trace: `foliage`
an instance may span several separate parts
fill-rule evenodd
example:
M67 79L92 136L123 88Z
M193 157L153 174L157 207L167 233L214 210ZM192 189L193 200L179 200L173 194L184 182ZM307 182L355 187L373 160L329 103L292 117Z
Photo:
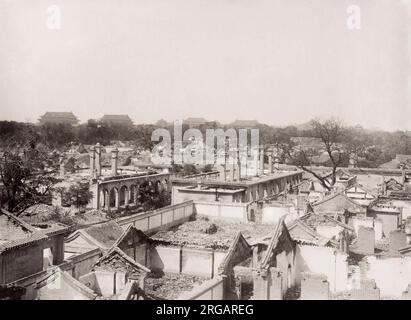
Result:
M49 203L51 200L51 194L52 186L58 181L52 175L53 170L48 166L47 159L48 155L39 150L30 148L21 149L17 148L15 149L6 151L0 161L0 179L4 186L1 198L2 205L7 205L7 209L12 212L19 214L27 208L32 205L40 203Z
M76 182L78 183L72 185L67 189L69 190L61 190L64 198L64 202L69 205L73 205L78 209L84 208L92 199L93 198L93 194L89 189L89 183L87 182Z

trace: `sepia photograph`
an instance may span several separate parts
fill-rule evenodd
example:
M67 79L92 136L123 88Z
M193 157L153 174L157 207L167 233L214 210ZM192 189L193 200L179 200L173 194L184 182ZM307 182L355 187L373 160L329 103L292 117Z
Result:
M132 305L150 309L151 317L250 316L264 313L258 301L287 300L411 300L411 0L0 0L0 301L0 307L9 300L135 300Z

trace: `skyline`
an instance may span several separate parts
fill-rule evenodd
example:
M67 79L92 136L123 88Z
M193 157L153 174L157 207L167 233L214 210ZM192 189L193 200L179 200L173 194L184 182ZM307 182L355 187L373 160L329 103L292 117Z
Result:
M62 25L60 30L48 30L46 24L48 1L0 1L0 38L3 45L0 54L0 119L35 122L45 111L72 111L83 122L90 118L97 118L105 114L129 114L135 123L153 123L162 118L168 121L196 117L228 123L238 119L256 120L269 125L281 126L304 123L315 117L338 117L348 124L393 131L398 130L411 130L410 1L365 0L353 1L337 1L315 0L307 4L298 0L290 2L264 0L255 4L244 0L223 0L218 2L173 0L135 1L126 0L120 4L112 0L85 2L60 0L53 3L61 8ZM356 3L361 9L361 30L348 30L346 26L347 7Z

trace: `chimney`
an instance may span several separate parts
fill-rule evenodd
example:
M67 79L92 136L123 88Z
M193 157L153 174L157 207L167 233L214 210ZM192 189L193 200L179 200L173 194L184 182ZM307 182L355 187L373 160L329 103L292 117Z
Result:
M111 151L111 171L112 175L117 175L118 163L118 150L119 149L115 148Z
M96 159L95 163L96 173L96 177L102 176L101 175L101 146L98 142L95 147L95 159Z
M226 170L225 165L220 165L219 168L219 175L220 181L225 182L226 182Z
M90 149L90 176L93 178L95 174L95 161L96 155L94 146L93 145Z
M65 175L65 166L64 159L63 155L61 155L59 156L60 172L60 176L62 179Z
M259 175L263 175L264 173L264 150L262 146L260 147L259 162Z
M235 181L235 175L234 171L235 169L235 165L233 163L229 163L229 181Z

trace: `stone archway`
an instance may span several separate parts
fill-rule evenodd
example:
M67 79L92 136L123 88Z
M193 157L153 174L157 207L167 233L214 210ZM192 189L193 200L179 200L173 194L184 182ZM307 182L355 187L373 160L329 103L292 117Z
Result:
M122 186L119 191L119 206L123 206L128 205L129 199L128 195L129 191L128 187L126 186Z

